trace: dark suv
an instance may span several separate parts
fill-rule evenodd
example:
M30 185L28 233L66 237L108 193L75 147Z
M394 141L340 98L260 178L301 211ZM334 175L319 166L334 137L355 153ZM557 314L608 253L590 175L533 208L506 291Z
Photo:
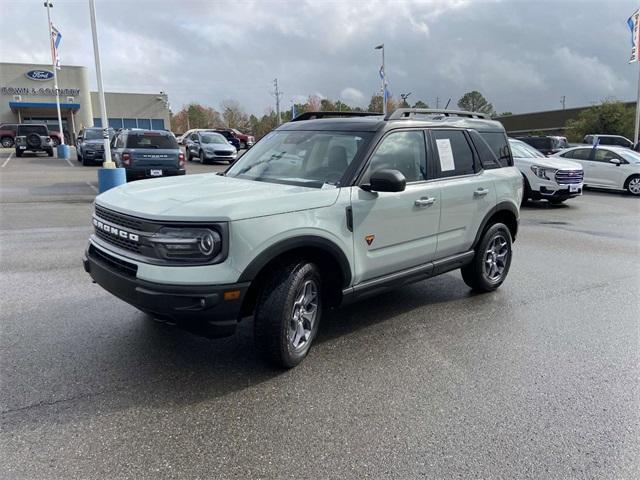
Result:
M524 136L515 138L530 145L538 150L546 156L552 155L561 151L568 147L568 144L564 141L557 137L549 136Z
M53 155L53 143L46 125L42 124L18 124L15 140L16 152L16 157L22 157L23 153L28 151L33 152L46 152L51 158Z
M126 169L127 180L179 175L185 174L185 159L172 133L162 130L131 129L131 130L120 130L111 142L113 160L118 166Z
M77 156L77 160L86 166L89 165L102 162L104 159L104 149L103 128L85 128L79 134L76 144ZM110 128L109 131L109 139L112 140L115 134L114 130Z

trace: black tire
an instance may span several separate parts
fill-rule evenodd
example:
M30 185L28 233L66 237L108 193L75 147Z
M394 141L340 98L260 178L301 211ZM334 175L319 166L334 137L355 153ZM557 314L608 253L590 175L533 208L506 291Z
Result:
M188 148L185 147L185 157L187 161L192 161L192 157Z
M49 157L53 157L53 149L49 149L48 151L47 149L47 153Z
M640 196L640 190L638 190L638 185L640 185L640 175L633 175L629 177L625 183L625 188L627 192L631 195L636 196Z
M256 347L261 356L271 364L284 368L292 368L299 364L306 356L317 333L322 311L322 281L319 269L315 264L300 260L283 263L275 268L266 280L258 297L254 318L254 328ZM314 286L316 300L313 321L309 322L307 317L295 315L303 311L308 315L311 310L296 310L296 305L301 305L296 301L304 298L303 289L308 288L310 284ZM300 338L297 349L294 342L296 338ZM305 335L297 335L301 327ZM290 332L295 328L295 333Z
M79 162L83 162L83 164L84 164L82 155L77 151L77 161Z
M478 244L475 249L475 254L471 263L461 268L462 277L465 283L475 291L484 292L489 292L495 290L503 283L507 276L509 271L512 255L512 238L509 230L505 224L497 223L488 227L483 234ZM490 255L489 250L498 239L504 240L507 254L502 262L502 270L499 275L490 275L487 271L486 262L491 261L496 261L500 255L494 256L487 260ZM500 265L496 265L496 269L499 269Z
M0 143L2 147L6 148L10 148L14 146L14 142L13 138L9 137L3 137L0 139Z
M88 166L92 165L92 163L88 161L88 160L83 157L82 160L82 165L84 166Z
M23 154L22 150L16 149L15 153L16 157L22 157L23 155Z
M563 203L567 199L553 198L549 198L548 201L553 205L559 205Z
M528 179L523 174L523 196L521 202L521 206L526 203L528 199L532 197L531 188L529 184Z
M210 163L205 159L204 154L205 153L201 150L199 153L199 158L202 165Z

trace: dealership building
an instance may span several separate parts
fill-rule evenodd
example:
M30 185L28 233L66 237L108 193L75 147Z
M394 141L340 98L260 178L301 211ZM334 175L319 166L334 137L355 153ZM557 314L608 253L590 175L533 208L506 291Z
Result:
M52 67L48 65L13 63L0 63L0 123L46 123L53 132L58 130L57 110ZM97 92L89 91L88 72L86 67L64 65L57 73L63 127L67 138L74 138L83 127L102 126L100 104ZM124 128L170 129L170 114L168 98L164 92L154 93L124 93L106 92L105 97L107 114L109 126L116 129Z

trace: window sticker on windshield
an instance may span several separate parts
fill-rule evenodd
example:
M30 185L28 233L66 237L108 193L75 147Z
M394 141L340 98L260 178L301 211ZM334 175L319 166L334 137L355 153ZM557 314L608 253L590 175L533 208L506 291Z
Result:
M438 139L436 140L438 152L440 160L440 169L442 172L454 170L455 167L451 144L449 139Z

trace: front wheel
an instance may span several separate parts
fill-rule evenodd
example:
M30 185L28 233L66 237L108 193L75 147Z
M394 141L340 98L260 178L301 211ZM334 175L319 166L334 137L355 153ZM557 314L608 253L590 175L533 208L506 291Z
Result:
M22 150L18 149L16 149L15 153L16 157L22 157L23 153Z
M322 310L322 281L319 269L315 264L301 260L283 264L272 273L265 283L258 300L254 316L254 327L256 346L262 357L269 362L282 368L291 368L299 364L306 356L317 333Z
M57 137L53 137L52 140L53 146L56 147L60 145L60 141Z
M53 149L49 149L48 151L47 149L47 153L49 157L53 157Z
M12 138L10 137L4 137L0 140L0 144L5 148L10 148L14 146L14 142Z
M635 196L640 196L640 176L635 176L631 177L627 183L627 187L626 188L628 193Z
M512 255L512 239L509 229L503 223L496 223L486 230L476 248L472 262L461 269L462 276L465 283L474 290L482 292L488 292L497 289L506 279L510 266Z

